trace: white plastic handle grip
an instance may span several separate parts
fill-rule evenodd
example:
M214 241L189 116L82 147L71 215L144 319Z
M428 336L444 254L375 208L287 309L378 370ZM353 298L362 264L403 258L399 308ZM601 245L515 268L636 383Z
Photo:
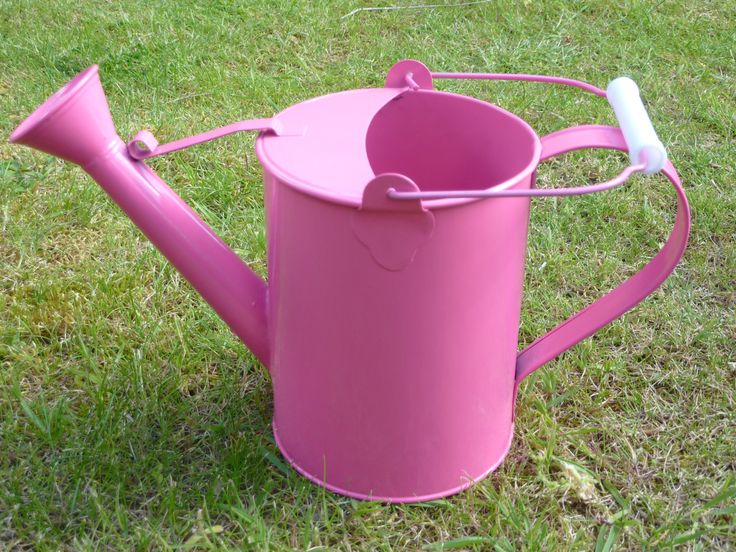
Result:
M645 173L650 174L658 172L663 168L667 159L667 153L655 131L641 99L638 87L634 81L627 77L620 77L610 82L606 91L607 98L614 111L629 151L630 160L633 165L641 163L646 163Z

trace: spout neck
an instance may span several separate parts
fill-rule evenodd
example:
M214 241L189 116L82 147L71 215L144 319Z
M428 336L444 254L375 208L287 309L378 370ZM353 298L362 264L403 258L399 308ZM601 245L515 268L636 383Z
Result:
M84 168L123 210L153 244L200 294L263 364L268 366L270 359L267 322L267 287L264 281L247 267L243 262L186 203L145 164L130 157L124 143L120 140L105 153L97 157Z
M89 174L93 173L97 165L106 163L109 158L120 155L127 156L127 148L125 143L117 134L99 153L88 162L82 165L81 166L83 170ZM130 161L135 161L131 157Z

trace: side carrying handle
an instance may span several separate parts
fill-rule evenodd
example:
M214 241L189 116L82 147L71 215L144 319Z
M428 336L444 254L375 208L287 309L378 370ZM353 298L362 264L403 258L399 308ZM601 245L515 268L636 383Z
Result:
M516 386L528 375L635 306L655 290L668 277L680 260L686 247L690 228L690 212L687 200L676 170L668 160L663 163L662 173L671 181L677 196L677 211L673 229L666 243L655 257L638 272L612 291L532 343L518 355L515 374ZM542 139L543 152L541 158L546 159L568 152L585 148L606 148L625 151L627 147L625 136L619 129L603 126L585 126L555 132Z

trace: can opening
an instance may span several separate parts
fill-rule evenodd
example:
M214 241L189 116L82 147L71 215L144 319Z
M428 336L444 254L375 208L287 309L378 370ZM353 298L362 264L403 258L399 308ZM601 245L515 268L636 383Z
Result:
M494 105L472 98L455 94L430 90L420 90L406 93L388 102L373 117L366 134L366 151L370 165L375 174L388 173L400 173L412 179L421 190L488 189L531 170L537 163L539 138L528 124L516 116Z

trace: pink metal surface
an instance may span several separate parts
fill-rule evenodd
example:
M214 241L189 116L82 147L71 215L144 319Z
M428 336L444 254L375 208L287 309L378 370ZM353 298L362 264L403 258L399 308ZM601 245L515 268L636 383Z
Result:
M512 439L514 403L518 384L525 376L639 302L667 277L683 253L689 229L689 208L673 166L669 163L663 171L677 189L678 213L670 240L650 263L621 286L517 354L518 332L530 202L538 162L577 148L627 148L619 129L594 126L570 128L539 139L526 122L498 107L468 97L432 90L432 78L449 77L405 60L389 76L392 88L356 90L320 97L291 107L271 119L246 121L160 146L150 133L139 134L127 148L114 131L95 66L80 74L19 126L10 139L81 164L271 370L274 392L274 435L283 454L302 475L334 491L359 498L399 502L428 500L458 492L485 476L502 462ZM256 152L263 166L268 246L269 288L140 160L241 130L267 129L256 139ZM594 190L611 188L640 167L636 165ZM395 196L408 193L440 193L436 196ZM510 197L485 197L490 189Z
M358 207L362 204L364 188L376 175L366 154L366 130L378 112L393 101L404 102L405 89L378 88L345 91L309 100L287 108L275 117L286 128L306 128L301 136L282 137L271 134L261 136L256 145L257 154L268 171L297 189L314 197L337 203Z
M431 71L422 63L416 60L407 59L397 62L389 71L385 80L385 88L402 88L407 87L414 90L422 88L429 89L433 89L433 80Z
M377 263L389 270L402 270L412 262L418 249L428 242L434 230L435 222L433 214L425 209L420 201L394 202L387 194L387 189L418 190L417 186L408 178L399 174L386 173L376 177L365 186L362 207L352 215L352 228L358 240L366 246Z

